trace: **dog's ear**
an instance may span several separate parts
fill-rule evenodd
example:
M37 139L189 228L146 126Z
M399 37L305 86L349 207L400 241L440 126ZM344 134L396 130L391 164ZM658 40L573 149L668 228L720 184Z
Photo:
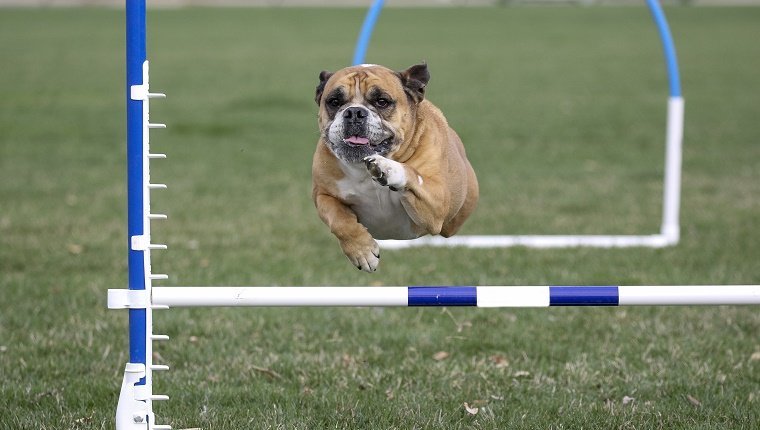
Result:
M423 62L423 63L412 66L405 70L398 73L405 91L409 98L415 102L419 103L424 99L425 89L430 78L430 73L429 75L427 64Z
M332 75L333 73L326 71L322 71L319 75L320 83L316 86L315 101L319 106L321 100L322 94L325 87L326 83Z

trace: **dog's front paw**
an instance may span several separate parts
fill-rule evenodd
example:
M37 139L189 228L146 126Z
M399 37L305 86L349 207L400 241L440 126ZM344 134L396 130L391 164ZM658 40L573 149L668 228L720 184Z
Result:
M353 265L359 269L369 273L376 271L380 261L380 248L376 241L370 237L363 240L345 240L340 242L343 251Z
M406 186L406 176L404 168L402 164L379 155L371 155L363 159L367 169L374 181L383 186L388 186L391 190L396 191L403 190Z

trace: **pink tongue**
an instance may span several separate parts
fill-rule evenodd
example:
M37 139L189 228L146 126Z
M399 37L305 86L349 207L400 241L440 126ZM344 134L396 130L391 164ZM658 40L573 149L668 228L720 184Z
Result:
M343 140L346 142L351 143L357 145L365 145L369 143L369 139L365 137L352 136L345 139Z

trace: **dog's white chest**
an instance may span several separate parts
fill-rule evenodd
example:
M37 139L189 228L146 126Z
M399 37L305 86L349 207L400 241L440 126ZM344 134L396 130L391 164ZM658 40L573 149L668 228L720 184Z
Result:
M346 176L337 183L340 198L349 205L357 216L360 223L366 227L372 236L378 239L412 239L418 237L413 224L401 202L401 194L374 182L362 164L362 167L342 166Z

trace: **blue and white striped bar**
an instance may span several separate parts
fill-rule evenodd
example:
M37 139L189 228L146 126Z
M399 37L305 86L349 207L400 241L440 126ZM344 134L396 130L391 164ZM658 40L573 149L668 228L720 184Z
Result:
M152 287L152 305L175 307L209 307L232 306L263 307L348 306L353 307L431 306L521 307L667 305L760 305L760 285L680 285L676 286L463 286L450 287L434 286L386 287Z

